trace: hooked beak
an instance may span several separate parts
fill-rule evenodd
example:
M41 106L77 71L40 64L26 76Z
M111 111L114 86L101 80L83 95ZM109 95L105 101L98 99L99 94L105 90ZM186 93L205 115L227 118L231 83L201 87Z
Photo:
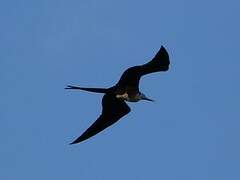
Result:
M146 97L144 97L143 100L145 100L149 101L154 102L154 100Z

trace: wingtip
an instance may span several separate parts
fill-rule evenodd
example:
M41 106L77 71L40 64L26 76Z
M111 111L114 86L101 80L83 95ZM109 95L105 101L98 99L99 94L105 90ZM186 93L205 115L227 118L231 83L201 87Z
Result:
M79 143L79 142L74 141L70 143L69 144L69 145L73 145Z
M160 50L162 50L167 51L165 47L162 45L161 46Z
M164 55L169 59L169 57L167 49L162 45L159 51L160 53Z
M83 138L81 135L80 137L73 141L74 142L69 143L69 145L71 145L81 143L81 142L86 140L86 138Z
M83 141L77 139L72 142L68 144L71 145L76 144L81 142Z

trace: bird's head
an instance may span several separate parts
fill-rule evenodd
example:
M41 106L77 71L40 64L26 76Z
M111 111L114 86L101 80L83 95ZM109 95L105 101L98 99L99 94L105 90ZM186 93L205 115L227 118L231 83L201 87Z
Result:
M145 94L141 93L140 96L141 100L145 100L153 102L155 101L151 99L146 96Z

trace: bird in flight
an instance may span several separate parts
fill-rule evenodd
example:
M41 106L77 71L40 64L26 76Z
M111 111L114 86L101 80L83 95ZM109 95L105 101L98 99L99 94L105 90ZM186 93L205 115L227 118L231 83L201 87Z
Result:
M102 113L94 123L79 137L70 144L74 144L79 143L95 135L116 122L131 111L129 107L125 101L132 102L137 102L141 100L154 101L149 98L139 90L139 84L140 78L144 75L156 72L165 71L169 70L169 64L170 64L168 52L166 50L162 45L160 49L157 53L153 59L149 62L145 64L128 68L122 75L120 79L117 84L109 88L90 88L68 85L65 89L83 90L86 91L98 93L103 93L105 94L102 99Z

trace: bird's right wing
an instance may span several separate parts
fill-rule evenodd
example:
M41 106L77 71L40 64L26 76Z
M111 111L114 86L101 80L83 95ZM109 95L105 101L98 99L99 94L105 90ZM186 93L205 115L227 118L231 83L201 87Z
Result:
M102 113L98 119L79 137L74 141L70 144L75 144L83 141L95 135L116 122L121 118L130 112L130 108L129 107L124 101L119 99L114 96L116 95L109 94L105 94L102 101L102 106L103 108Z
M160 49L151 61L141 66L142 68L142 73L141 71L142 75L143 75L155 72L162 71L167 71L169 68L170 61L169 60L169 56L167 51L162 45Z
M157 53L153 59L149 62L145 64L138 66L131 67L126 70L122 75L120 79L117 84L118 86L125 87L134 87L138 88L139 82L141 77L144 75L156 72L163 71L167 71L169 68L169 64L170 64L168 52L166 50L162 45L160 49Z

